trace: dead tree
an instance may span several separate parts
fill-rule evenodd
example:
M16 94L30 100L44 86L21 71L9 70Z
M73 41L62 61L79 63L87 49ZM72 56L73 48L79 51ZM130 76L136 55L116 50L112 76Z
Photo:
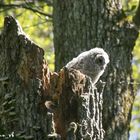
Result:
M78 71L73 69L62 68L59 73L53 73L49 71L48 66L43 56L44 55L44 51L28 38L25 34L17 21L12 17L6 17L4 23L4 29L0 37L0 82L0 137L3 139L9 139L42 140L55 139L70 140L91 139L99 140L103 139L104 135L104 131L102 127L102 90L98 91L89 78ZM45 106L46 101L53 101L52 105L53 109L48 110Z

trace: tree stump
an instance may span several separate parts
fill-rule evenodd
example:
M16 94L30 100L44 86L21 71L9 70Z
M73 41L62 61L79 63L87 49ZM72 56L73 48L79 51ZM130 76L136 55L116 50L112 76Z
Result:
M51 75L50 80L50 89L48 94L49 98L53 103L53 107L52 112L53 110L54 128L56 133L60 135L63 140L68 139L73 139L69 137L72 137L77 140L86 139L92 140L95 139L95 140L99 140L103 139L104 132L102 126L102 102L103 104L102 96L102 91L100 94L92 83L90 79L78 71L73 69L67 70L69 69L64 68L57 74Z
M43 82L42 83L43 75L43 70L45 73L45 62L43 57L44 51L40 48L27 37L16 20L12 17L6 17L4 23L4 29L0 38L0 64L1 62L0 69L0 126L0 137L2 134L4 138L13 132L14 138L23 139L43 140L43 139L47 138L47 132L49 131L48 122L47 111L44 111L45 107L43 109L40 105L42 100Z

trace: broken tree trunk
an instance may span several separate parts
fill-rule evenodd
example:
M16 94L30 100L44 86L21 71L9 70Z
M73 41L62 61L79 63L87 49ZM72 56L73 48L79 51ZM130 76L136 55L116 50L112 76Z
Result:
M92 139L99 140L103 139L104 133L102 126L102 91L99 93L88 77L73 69L67 70L69 69L64 68L58 73L50 73L48 67L43 57L44 51L31 41L23 32L20 26L16 20L12 17L6 17L5 19L3 32L0 37L0 82L0 138L15 139L45 140L50 139L63 139L61 140L69 139L67 140L74 139ZM52 109L48 110L45 107L45 103L49 103L53 103Z
M25 139L42 140L46 138L47 134L46 132L49 132L47 112L41 106L42 95L43 85L42 81L43 77L43 73L42 70L45 71L45 62L43 57L44 53L42 49L40 48L29 39L27 37L23 32L20 26L16 20L12 17L6 17L4 24L4 29L0 39L0 137L9 137L9 134L13 134L13 137L20 139Z
M67 70L69 69L64 68L56 75L55 73L51 75L50 79L50 83L48 95L51 98L49 98L53 103L53 112L54 128L55 132L61 136L62 140L71 139L81 140L82 138L86 140L102 140L103 138L104 132L102 126L102 92L98 94L97 90L92 83L89 78L84 75L78 71L73 69Z

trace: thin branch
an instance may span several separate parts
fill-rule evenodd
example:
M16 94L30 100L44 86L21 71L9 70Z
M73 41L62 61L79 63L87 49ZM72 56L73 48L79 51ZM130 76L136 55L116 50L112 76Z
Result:
M47 22L45 21L42 22L28 26L23 27L24 30L30 28L30 27L34 27L39 25L44 24Z
M50 14L48 14L44 12L30 6L27 6L29 5L22 3L24 4L0 4L0 8L11 8L9 9L14 8L22 8L27 9L40 14L44 16L46 16L50 18L52 18L52 15Z
M53 2L50 0L45 0L45 3L49 6L53 6ZM31 3L34 4L35 2L34 1L24 0L26 4L27 3ZM44 2L44 0L39 0L40 2Z
M140 28L140 0L139 0L139 4L135 15L133 18L133 21L138 28Z
M11 9L10 7L6 7L8 8L4 8L0 10L0 13L7 11ZM1 4L0 3L0 5L1 5Z

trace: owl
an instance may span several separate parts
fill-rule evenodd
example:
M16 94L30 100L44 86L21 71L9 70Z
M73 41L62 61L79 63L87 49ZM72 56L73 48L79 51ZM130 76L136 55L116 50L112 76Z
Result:
M68 69L72 69L71 68L78 70L85 75L91 78L91 79L94 85L97 82L100 77L104 72L106 67L109 62L109 57L107 53L101 48L94 48L88 51L83 52L77 56L78 57L72 59L71 61L67 63L65 67Z

